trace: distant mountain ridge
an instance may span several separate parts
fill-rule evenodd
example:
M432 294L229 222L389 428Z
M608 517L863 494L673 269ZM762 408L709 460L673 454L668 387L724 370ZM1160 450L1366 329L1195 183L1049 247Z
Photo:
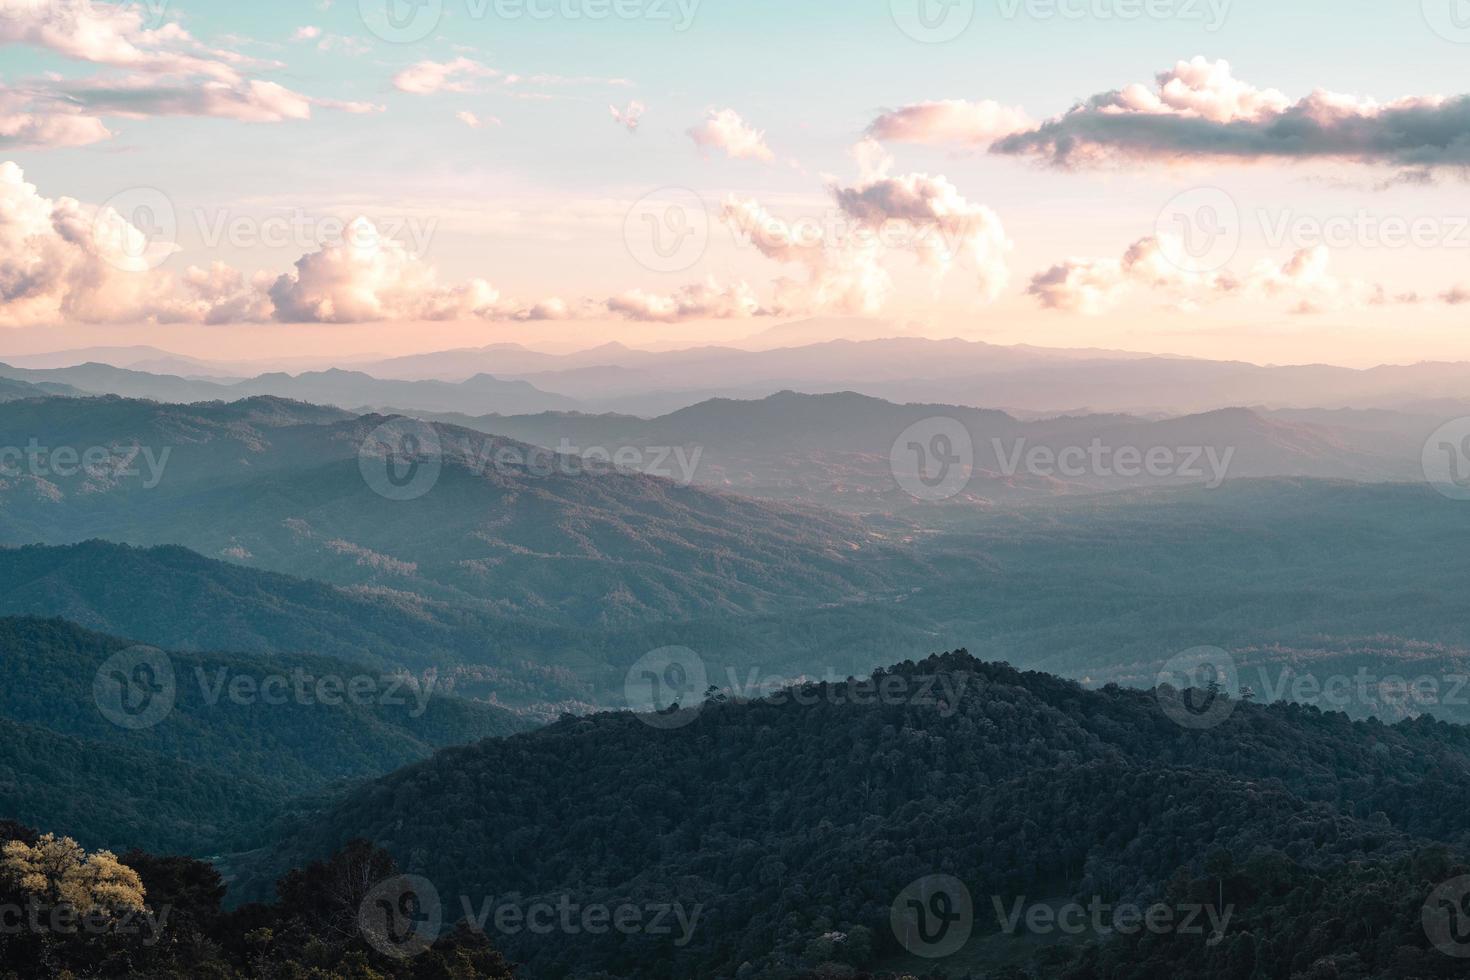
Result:
M621 447L687 447L702 454L695 481L765 499L798 501L856 513L899 512L916 504L895 482L894 448L905 431L924 446L941 431L950 439L961 427L973 458L974 476L946 504L990 504L1147 486L1207 483L1225 478L1292 477L1392 481L1422 478L1422 445L1435 423L1410 416L1360 430L1347 420L1339 424L1275 416L1242 407L1161 420L1119 415L1058 417L1025 422L1003 412L939 404L897 404L853 392L813 395L784 391L760 400L714 399L649 420L616 414L554 413L514 417L433 416L449 422L563 451ZM1137 450L1140 464L1131 470L1114 465L1111 455L1092 460L1093 443L1108 451ZM1175 470L1156 473L1144 467L1142 458L1153 448L1167 452ZM1084 472L1069 472L1054 460L1064 452L1086 452ZM1029 460L1038 449L1050 452L1052 461L1036 467Z
M915 561L847 517L766 504L634 472L589 473L557 464L529 446L447 425L435 426L437 478L430 492L411 500L389 500L363 478L364 453L380 453L374 434L390 420L270 399L182 406L116 399L58 400L0 406L0 444L22 445L35 431L76 447L113 446L118 458L135 446L155 453L155 478L88 475L25 475L0 487L0 543L68 544L95 538L142 544L171 543L257 567L349 586L385 587L549 623L612 627L735 612L766 612L884 592Z
M298 374L272 373L241 381L210 380L121 368L99 363L86 363L70 367L43 369L21 369L0 363L0 377L37 384L60 384L81 392L178 403L243 400L264 395L353 409L367 408L396 401L425 411L528 412L571 409L579 405L576 399L543 391L523 380L502 380L482 373L459 382L382 380L363 373L335 368Z
M831 340L753 350L717 345L653 352L613 343L571 354L548 354L509 343L354 363L352 369L263 376L236 381L145 374L138 366L173 366L198 376L199 363L125 354L132 372L86 364L43 371L0 365L0 377L65 383L90 392L179 401L226 399L265 393L332 403L351 409L392 405L416 411L517 414L576 409L654 417L716 397L759 399L785 389L821 394L850 390L896 402L930 402L999 409L1014 413L1192 414L1238 405L1259 405L1269 409L1387 408L1409 410L1440 399L1454 404L1456 412L1470 413L1470 363L1426 363L1355 369L1322 364L1275 366L1119 351L995 345L977 341L901 336L860 340Z

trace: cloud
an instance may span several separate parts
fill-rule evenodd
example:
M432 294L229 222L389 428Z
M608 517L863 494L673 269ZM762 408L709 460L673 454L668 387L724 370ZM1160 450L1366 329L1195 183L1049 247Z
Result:
M0 326L44 325L65 322L126 322L207 323L279 321L348 323L388 319L431 320L476 317L494 319L555 317L560 309L553 300L527 311L501 300L499 292L480 278L461 284L440 284L436 270L360 217L350 224L342 240L300 257L292 271L275 277L262 272L250 277L218 261L205 269L190 267L180 277L158 267L178 246L156 239L110 208L89 208L70 198L52 200L41 196L14 162L0 164Z
M764 131L758 131L748 125L736 111L728 109L710 110L705 122L689 130L689 134L696 144L703 147L722 150L732 159L750 159L768 161L774 159L774 153L766 144Z
M451 287L438 283L436 270L393 240L383 237L369 220L359 218L350 223L341 243L326 246L297 260L294 272L281 275L269 288L275 319L287 322L324 322L353 323L391 319L414 320L446 320L493 314L498 308L501 294L481 278Z
M111 209L89 209L69 197L53 201L40 195L16 164L0 162L0 326L25 326L69 321L100 322L143 319L161 314L171 315L177 304L176 284L166 276L147 274L150 258L156 252L150 237Z
M298 28L293 34L291 40L297 42L315 40L322 36L322 32L321 28L311 25L307 25Z
M870 315L879 311L891 293L891 277L880 264L881 252L875 239L854 236L845 241L831 242L823 229L800 223L795 226L775 216L755 201L729 197L722 207L721 217L735 232L738 241L749 245L774 262L798 265L805 270L805 280L777 279L774 309L781 314L837 313Z
M970 102L959 100L946 100L912 104L882 114L868 126L867 136L880 141L936 145L953 144L987 146L1000 138L1032 129L1034 125L1022 109L1007 107L993 101Z
M504 73L466 57L460 57L447 62L422 61L393 75L392 83L399 91L419 95L431 95L442 91L466 93L474 88L473 83L476 79L501 77Z
M672 294L654 294L636 288L606 302L608 311L631 320L661 322L674 322L698 319L734 319L766 315L750 287L743 282L723 287L712 277L703 282L684 286Z
M456 113L456 118L462 123L472 129L479 129L487 125L499 126L503 123L498 117L492 116L482 118L470 111L461 111Z
M208 50L175 22L151 30L146 26L142 4L98 4L87 0L0 0L0 44L23 44L43 48L76 60L145 73L179 75L201 75L227 82L240 80L235 64L250 61L232 52Z
M356 114L382 111L382 107L371 103L312 98L293 91L273 82L251 79L235 84L211 81L176 83L145 76L130 76L108 84L89 82L57 82L54 90L72 105L88 112L131 119L165 116L197 116L267 123L310 119L315 106Z
M1058 167L1083 167L1130 161L1176 162L1225 159L1238 161L1328 159L1418 169L1470 166L1470 97L1421 96L1383 103L1319 89L1295 103L1276 89L1259 89L1235 78L1228 62L1195 57L1157 75L1153 86L1138 84L1096 95L1033 129L1002 138L991 147L994 153L1034 157Z
M307 119L314 105L357 113L377 110L372 104L311 98L276 83L244 76L247 69L282 67L274 63L263 63L233 51L208 48L175 22L149 29L141 4L103 4L80 0L0 0L0 44L25 44L113 70L88 79L64 80L55 75L2 93L0 147L47 147L84 145L113 135L97 116L110 115L133 119L155 116L193 115L259 122Z
M899 240L935 273L936 279L945 277L957 259L969 259L978 275L981 295L990 301L999 295L1009 278L1005 257L1011 246L999 217L988 207L967 201L946 177L918 173L895 177L873 176L855 186L831 188L840 210L870 230L891 235L895 224L906 227L910 233Z
M1188 271L1169 257L1187 254L1179 240L1167 236L1142 239L1130 246L1121 259L1073 258L1033 276L1027 291L1043 308L1096 316L1114 309L1133 291L1146 288L1188 311L1233 295L1258 300L1290 299L1289 313L1304 314L1357 309L1376 305L1417 303L1419 298L1411 293L1390 296L1384 286L1331 273L1331 250L1320 245L1299 250L1283 263L1267 259L1256 262L1245 276L1239 278L1227 272Z
M12 93L0 92L0 150L27 149L42 149L84 146L110 139L113 134L100 119L83 113L74 105L52 102L32 102Z
M636 133L646 109L644 104L636 100L629 103L625 109L620 109L614 105L609 106L612 118L617 124L622 126L632 133Z

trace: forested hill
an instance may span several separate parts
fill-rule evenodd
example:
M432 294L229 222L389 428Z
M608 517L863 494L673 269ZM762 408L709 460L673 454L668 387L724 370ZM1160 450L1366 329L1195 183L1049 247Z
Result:
M1221 701L1230 710L1214 728L1182 726L1153 693L1109 686L1096 692L1048 675L978 661L962 651L878 671L870 682L807 685L754 701L711 697L677 715L604 714L450 750L365 786L310 823L277 860L279 867L324 855L357 836L384 846L407 870L431 880L448 908L565 899L578 906L662 903L701 909L700 924L682 946L649 936L497 935L492 938L533 977L792 977L831 961L866 970L904 961L889 911L906 886L931 874L965 881L975 900L975 944L999 930L990 902L1050 896L1145 902L1203 893L1235 908L1235 930L1208 947L1183 936L1154 937L1130 959L1191 976L1449 976L1456 962L1431 947L1417 916L1436 883L1451 877L1470 840L1470 729L1423 718L1390 726L1300 706ZM1086 971L1127 939L1099 935L1049 952L1063 959L1027 976L1157 976L1165 973ZM1329 953L1338 957L1338 973L1301 973ZM1390 961L1410 963L1414 973L1380 972ZM1330 892L1336 913L1312 904Z
M242 836L254 836L295 798L382 774L428 755L436 748L523 729L528 723L500 708L463 699L437 686L437 676L308 655L258 655L164 651L82 629L61 620L0 617L0 813L95 847L140 847L199 855L227 848Z

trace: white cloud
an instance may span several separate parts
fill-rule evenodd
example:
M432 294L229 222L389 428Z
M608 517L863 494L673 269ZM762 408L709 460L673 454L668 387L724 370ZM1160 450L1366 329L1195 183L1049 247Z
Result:
M607 301L607 310L632 320L666 322L701 319L730 319L751 317L764 314L751 288L743 282L723 287L711 277L703 282L684 286L672 294L658 294L635 289Z
M1301 249L1284 262L1261 259L1241 278L1226 272L1197 272L1183 270L1167 256L1185 254L1179 241L1149 237L1134 243L1120 259L1072 258L1034 276L1027 291L1045 308L1094 316L1114 309L1135 290L1146 289L1182 310L1191 311L1233 295L1259 301L1287 298L1292 314L1357 309L1372 305L1418 303L1418 297L1412 294L1389 295L1383 286L1354 278L1337 276L1330 271L1331 253L1324 245Z
M1439 167L1462 168L1470 164L1470 97L1414 96L1386 103L1320 89L1294 103L1279 90L1258 88L1235 78L1229 63L1197 57L1158 74L1153 85L1135 84L1094 96L1033 129L996 141L991 152L1035 157L1062 167L1095 166L1121 161L1264 160L1330 159L1424 170Z
M972 102L960 100L945 100L913 104L881 114L867 129L868 136L881 141L937 145L952 144L986 146L1003 137L1032 128L1033 124L1022 109L1004 106L993 101Z
M482 118L471 111L461 111L456 113L456 119L471 129L480 129L487 125L499 126L503 123L498 117L492 116Z
M639 127L641 118L646 111L646 106L641 102L634 100L628 104L626 108L620 109L614 105L609 106L612 118L617 124L622 126L632 133L636 133Z
M894 177L873 176L855 186L831 188L839 206L845 214L886 238L891 236L895 222L908 228L908 234L898 236L906 249L914 253L921 263L933 270L937 279L945 277L958 259L971 261L978 278L980 293L986 300L994 300L1009 279L1006 255L1012 247L999 217L989 207L967 201L946 177L917 173Z
M422 61L393 75L392 84L402 92L419 95L429 95L443 91L460 93L472 91L474 79L502 77L503 72L466 57L460 57L447 62Z
M736 111L728 109L710 110L707 119L700 125L689 130L689 134L695 143L703 147L722 150L732 159L750 159L768 161L774 159L774 153L766 144L764 131L759 131L748 125Z

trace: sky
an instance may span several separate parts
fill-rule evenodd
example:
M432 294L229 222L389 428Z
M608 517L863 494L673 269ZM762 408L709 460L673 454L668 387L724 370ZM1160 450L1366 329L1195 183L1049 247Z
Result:
M817 317L883 320L902 333L1060 347L1105 347L1274 363L1372 364L1470 358L1470 81L1470 4L1459 0L825 0L304 0L225 4L212 0L0 0L0 356L94 345L149 344L200 357L364 356L514 341L555 350L618 341L646 347L742 341L778 324Z

